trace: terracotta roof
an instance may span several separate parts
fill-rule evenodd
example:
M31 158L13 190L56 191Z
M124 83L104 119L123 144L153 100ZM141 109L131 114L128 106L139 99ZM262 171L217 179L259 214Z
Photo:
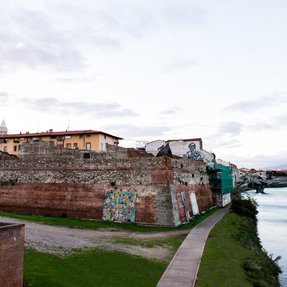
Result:
M77 130L75 131L64 131L56 132L50 131L52 132L47 131L47 132L28 133L12 134L0 135L0 138L5 138L3 139L12 138L29 138L34 137L53 136L65 136L80 135L84 135L101 134L105 135L121 140L122 138L100 131L90 130Z

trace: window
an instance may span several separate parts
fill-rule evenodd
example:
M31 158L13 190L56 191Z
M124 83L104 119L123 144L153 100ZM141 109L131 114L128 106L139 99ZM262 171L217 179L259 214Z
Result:
M90 153L84 153L83 156L84 159L89 159L90 157Z
M7 146L4 146L4 152L7 152Z
M15 144L14 148L14 152L18 151L17 150L17 146Z
M86 143L86 148L87 150L91 150L91 143L89 142Z
M74 149L78 149L78 144L76 143L74 143L73 146Z
M103 143L99 144L101 145L101 151L104 151L104 144Z
M66 146L67 149L71 149L71 143L67 143Z

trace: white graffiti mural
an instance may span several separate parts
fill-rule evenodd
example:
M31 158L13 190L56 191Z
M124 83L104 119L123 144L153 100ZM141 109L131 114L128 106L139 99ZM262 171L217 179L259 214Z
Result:
M196 150L196 146L193 142L188 145L189 149L189 150L186 154L186 155L189 159L198 160L203 160L205 156L200 152Z

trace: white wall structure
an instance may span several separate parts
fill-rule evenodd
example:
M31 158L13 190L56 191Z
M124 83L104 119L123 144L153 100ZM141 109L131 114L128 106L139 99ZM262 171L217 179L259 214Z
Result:
M194 216L195 215L199 213L199 210L196 197L195 193L190 193L190 199L192 208L192 212Z
M231 203L231 193L227 193L225 194L216 194L216 198L217 206L220 207L224 207L230 203Z
M233 188L236 188L236 184L239 180L240 177L239 172L239 171L236 165L232 164L230 164L231 170L233 181Z
M186 157L195 160L202 160L207 163L214 162L215 160L215 155L212 153L208 152L202 148L202 140L201 138L197 138L196 139L192 139L170 140L166 141L160 140L154 141L146 144L146 152L151 153L155 156L157 156L158 152L159 152L161 147L168 145L172 155L179 157Z
M149 153L153 154L154 156L158 156L157 155L159 151L160 147L164 146L166 143L165 141L161 140L155 140L157 141L153 141L146 144L145 149L146 152Z

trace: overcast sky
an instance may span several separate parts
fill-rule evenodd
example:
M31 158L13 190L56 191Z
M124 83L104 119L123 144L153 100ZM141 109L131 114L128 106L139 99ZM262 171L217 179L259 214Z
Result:
M216 153L217 157L234 163L241 167L269 167L287 163L287 112L287 1L243 0L239 1L227 0L121 0L83 0L79 1L69 0L0 0L0 120L5 119L9 133L45 131L51 128L57 131L66 130L88 129L101 130L124 138L123 146L135 146L136 141L201 137L205 149Z

